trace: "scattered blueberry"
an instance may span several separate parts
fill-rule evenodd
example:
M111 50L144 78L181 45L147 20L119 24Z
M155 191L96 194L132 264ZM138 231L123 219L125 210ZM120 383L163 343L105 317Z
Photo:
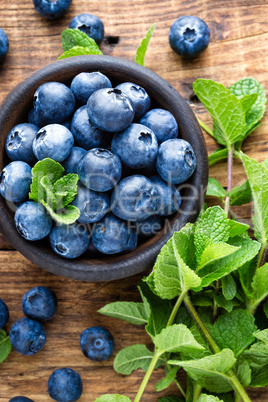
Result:
M139 119L149 110L151 102L150 103L150 98L148 94L143 88L136 84L129 82L125 82L116 86L115 88L120 90L126 94L130 99L132 102L135 113L135 119L137 120Z
M193 173L196 167L196 158L192 147L187 141L180 139L171 139L164 142L160 145L156 164L157 170L162 179L168 183L179 184L187 180Z
M83 72L75 76L71 84L71 89L74 94L76 99L84 104L86 104L90 96L96 91L103 88L112 88L111 81L103 74L99 72L93 72L89 73Z
M45 126L39 130L33 142L33 151L35 155L38 160L42 160L45 158L50 158L58 162L62 162L70 155L74 142L74 138L71 132L65 126L58 124L50 124Z
M6 324L9 318L9 311L7 306L4 301L0 298L0 329L2 329Z
M55 293L50 288L43 286L36 286L27 291L24 295L22 299L22 309L25 315L29 318L39 321L46 321L51 319L54 315L56 311L57 307L57 298Z
M140 175L134 175L122 179L112 193L111 204L111 211L117 216L122 219L132 221L140 221L146 219L156 211L157 205L157 199L158 191L154 185L147 177Z
M18 161L23 161L29 163L30 165L35 163L36 159L32 149L33 141L39 129L38 127L32 124L28 123L19 124L12 128L6 139L5 146L6 152L9 158L13 161L17 160Z
M17 396L12 398L8 401L11 402L34 402L33 400L23 396Z
M38 322L28 318L21 318L13 324L9 335L11 344L14 350L21 354L26 355L32 355L36 353L41 350L44 346L46 341L46 334L44 328L42 324Z
M170 29L169 36L169 42L172 49L178 54L186 58L192 58L198 55L202 52L208 47L210 39L210 33L209 29L207 25L204 21L199 18L195 16L183 16L174 21Z
M75 29L79 29L81 31L85 33L90 37L93 38L98 45L102 42L104 35L104 27L102 21L96 16L88 13L84 13L78 15L73 18L69 25L69 28Z
M5 32L1 27L0 30L0 64L2 64L4 62L6 54L7 54L9 47L9 43L8 38Z
M41 126L49 124L57 123L61 123L67 120L71 115L74 111L75 105L75 98L73 92L65 85L61 83L57 82L47 82L38 87L34 95L33 100L34 109Z
M89 244L89 233L86 226L75 222L70 225L59 225L54 227L51 232L49 236L50 243L53 250L59 255L66 258L73 259L78 257L86 251Z
M127 166L133 169L137 169L146 167L151 165L155 160L157 153L158 149L158 145L156 137L152 130L140 124L131 124L128 128L123 131L114 135L111 145L111 150L120 157L121 161Z
M158 191L158 205L156 213L162 216L167 216L172 214L179 210L181 203L181 197L180 193L177 189L174 184L168 184L162 180L159 176L154 176L149 179L154 184Z
M72 1L73 0L33 0L33 3L36 10L44 17L51 20L58 19L64 16L68 9Z
M154 133L160 145L162 142L172 138L176 138L178 135L178 125L176 120L172 114L168 111L160 108L156 108L149 111L141 118L139 123L151 129Z
M106 329L100 326L95 326L86 329L81 333L80 340L80 346L83 353L88 359L95 361L102 361L106 360L110 358L114 350L114 339L111 333Z
M54 371L50 376L48 382L48 392L51 398L59 402L73 402L79 399L82 393L82 381L80 376L77 372L72 369L68 368L61 368Z
M118 156L114 154L110 151L106 149L99 148L95 148L88 151L83 157L80 162L78 166L78 174L82 183L87 187L95 191L105 192L113 188L120 179L121 177L122 167L121 162Z
M45 208L40 204L33 201L27 201L18 207L15 213L15 217L14 217L16 229L26 240L35 241L40 240L46 237L50 232L52 228L52 221Z
M139 236L144 237L150 237L157 234L161 231L162 227L162 218L158 215L151 215L150 217L142 221L136 223L136 229Z
M21 202L25 200L29 192L32 179L31 168L26 162L20 161L14 161L9 164L4 168L0 174L0 193L6 200L14 202Z
M102 220L98 222L93 226L92 237L92 242L95 247L99 251L104 254L114 254L123 252L128 252L132 251L136 248L137 244L137 234L133 227L132 229L129 224L115 216L111 213L108 213Z
M77 171L78 165L80 161L87 151L83 148L77 147L73 147L70 154L66 160L62 163L63 168L64 167L66 175L67 174L72 173L77 174Z
M101 129L108 132L117 132L123 130L129 126L133 120L135 112L131 101L125 93L118 89L109 88L105 88L97 91L92 94L88 100L87 107L89 118L91 122Z

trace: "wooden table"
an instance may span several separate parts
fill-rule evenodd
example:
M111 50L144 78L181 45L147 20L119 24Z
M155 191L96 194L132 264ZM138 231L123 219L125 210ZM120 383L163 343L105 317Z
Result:
M204 122L210 125L209 116L193 96L192 82L199 77L210 78L227 86L240 78L251 76L259 80L268 90L268 0L101 0L74 0L66 16L59 21L50 22L41 17L35 10L31 0L18 1L0 0L0 25L7 33L11 47L5 63L0 72L0 104L12 88L39 68L55 61L62 52L60 34L74 16L83 12L89 12L100 17L105 25L106 39L102 47L103 53L134 60L136 49L145 33L153 22L157 22L157 27L148 52L146 63L148 67L170 82L191 105L193 109ZM23 316L21 309L21 298L28 289L37 285L50 286L57 293L59 304L56 316L46 324L47 342L43 351L32 357L26 357L13 352L0 367L0 401L6 402L14 395L25 395L37 402L51 400L47 391L47 380L53 370L60 367L71 367L79 372L83 380L84 390L81 402L90 402L104 393L123 393L133 399L143 376L140 370L127 377L116 374L112 367L113 359L100 363L94 363L84 357L79 349L79 335L87 326L103 325L113 332L116 344L115 353L124 347L137 343L144 343L150 347L150 340L143 329L114 319L110 319L98 314L97 310L108 302L123 300L140 300L136 285L141 275L114 282L98 283L86 283L57 277L32 264L21 255L1 235L0 240L0 268L1 272L0 295L8 304L10 311L10 319L7 329L19 318ZM184 61L171 50L168 43L168 34L171 23L181 15L196 15L205 20L211 31L211 42L209 48L194 62ZM268 116L266 115L261 126L245 141L244 150L260 162L267 156ZM176 391L173 387L159 394L153 390L153 386L162 377L162 369L157 369L153 375L142 401L157 401L157 397ZM211 169L210 174L226 186L226 164L221 163ZM254 390L248 391L254 402L268 401L268 389ZM234 185L239 183L246 177L240 162L235 162ZM250 217L251 207L236 208L235 212L244 220ZM216 147L214 141L206 135L208 151L213 151Z

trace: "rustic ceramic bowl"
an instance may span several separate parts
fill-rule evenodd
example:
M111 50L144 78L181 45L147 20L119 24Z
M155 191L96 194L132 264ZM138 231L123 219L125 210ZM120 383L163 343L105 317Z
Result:
M12 127L19 123L27 121L27 114L32 106L33 95L38 86L49 81L57 81L69 84L74 76L81 72L99 71L108 76L114 85L120 82L127 81L137 83L147 91L151 98L153 107L159 107L169 110L175 117L179 125L180 137L190 142L195 152L197 160L197 166L196 170L181 192L182 200L180 211L169 219L167 224L160 233L138 245L137 249L129 254L121 255L94 257L84 255L77 259L73 260L64 259L53 252L47 240L35 242L27 241L17 233L14 223L14 214L6 204L4 199L0 196L0 229L17 250L34 263L45 269L58 275L81 280L94 281L102 281L119 279L139 273L153 266L155 259L161 248L171 236L189 221L193 222L196 218L202 205L208 178L208 163L205 142L200 128L195 117L187 103L170 84L153 72L132 62L118 58L107 56L79 56L55 62L37 71L13 90L5 100L0 110L0 172L8 162L4 148L5 140Z

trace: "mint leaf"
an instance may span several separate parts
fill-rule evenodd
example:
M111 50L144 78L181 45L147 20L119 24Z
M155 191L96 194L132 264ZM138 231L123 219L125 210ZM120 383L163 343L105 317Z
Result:
M201 359L195 360L186 361L170 360L168 363L172 365L177 365L184 368L188 375L202 387L207 389L208 391L217 393L224 392L228 392L232 390L232 387L227 374L230 369L232 368L236 361L233 352L229 349L225 349L220 352L214 355L208 356Z
M254 93L245 95L240 99L241 104L246 116L246 120L247 126L250 122L247 121L248 119L253 106L255 103L258 97L258 95L257 93Z
M249 361L243 356L241 356L238 360L236 364L236 373L239 380L244 387L246 387L250 385L251 381L251 374L252 372Z
M108 304L101 308L101 309L97 311L101 314L119 319L129 322L135 325L143 325L147 324L148 317L143 303L127 302L114 302L109 304Z
M203 333L201 333L199 328L197 324L195 322L194 324L190 329L191 332L195 339L203 348L202 350L198 349L194 349L188 350L185 351L180 353L180 356L181 360L198 359L208 356L212 354L209 346L204 337ZM204 324L209 332L212 328L212 324L203 320Z
M108 394L104 395L95 399L95 402L131 402L131 399L125 396L117 394Z
M267 296L268 294L268 263L267 263L263 265L263 266L256 269L255 274L252 281L253 297L249 302L251 309L255 309Z
M236 357L253 342L254 342L254 338L253 334L256 330L255 321L253 316L246 310L239 309L233 311L229 314L225 314L219 317L213 326L212 335L214 339L218 345L221 349L227 348L231 349Z
M45 195L44 199L45 199L48 205L50 205L53 210L57 208L57 203L56 198L53 191L53 183L51 183L47 175L43 177L42 178L40 182L40 183L43 187L45 191Z
M236 296L237 290L236 282L235 281L231 275L229 275L222 278L222 291L224 296L226 300L232 300Z
M250 186L248 179L247 181L238 186L232 188L228 195L230 199L230 205L233 206L238 206L246 204L252 201L252 194Z
M209 167L220 161L228 158L228 149L226 148L220 148L218 149L217 149L208 156L209 166Z
M145 345L137 344L138 345L133 345L125 348L119 351L114 360L114 370L118 373L125 375L130 375L132 371L136 370L140 367L145 372L148 368L154 355L154 353L148 350ZM163 362L160 358L156 366L159 367Z
M170 385L176 377L177 371L180 369L177 367L173 367L169 373L168 372L167 376L160 380L154 387L155 388L157 392L159 392L169 387Z
M11 351L11 345L9 337L3 329L0 329L0 363L1 363L7 358Z
M214 297L216 303L219 308L223 308L229 313L233 310L234 306L234 303L232 301L228 300L221 294L215 294Z
M141 65L144 66L145 64L145 58L146 52L148 48L149 43L155 29L156 25L156 23L154 23L147 32L140 45L137 50L135 60L136 63Z
M262 342L259 342L252 345L249 350L247 350L243 353L243 357L248 360L250 365L251 371L251 381L250 386L257 387L265 387L268 383L268 345Z
M230 237L235 237L240 235L246 232L250 227L250 226L240 222L238 222L234 220L229 219L228 224L229 222L230 232Z
M41 203L47 210L53 220L59 223L67 225L70 224L74 223L79 217L80 216L80 212L78 208L72 205L69 205L61 209L56 212L44 201L41 201Z
M89 47L74 46L73 48L69 50L64 52L58 59L59 60L71 57L79 56L84 55L103 55L103 53L98 49L99 50L95 50Z
M57 209L60 209L65 207L70 203L73 201L76 196L77 192L77 183L80 177L76 174L67 174L58 180L54 183L53 190L56 200Z
M100 52L99 48L94 39L90 37L85 33L81 31L78 29L71 29L69 28L61 32L62 45L64 52L68 51L75 47L79 47L88 48L95 52ZM96 54L101 54L99 53L93 53Z
M221 400L217 397L212 395L203 394L202 393L197 401L198 402L224 402Z
M253 259L247 262L241 266L238 270L240 282L242 286L242 288L245 294L248 298L253 298L253 290L251 284L252 284L253 276L255 275L255 271L257 266L257 257L256 255Z
M169 396L163 396L165 397L158 398L158 402L185 402L185 399L184 398L172 395L167 395Z
M209 177L208 182L207 190L206 192L206 196L215 196L221 199L221 200L227 195L226 191L221 185L218 180L214 179L216 178Z
M232 254L240 249L240 247L233 246L227 243L222 242L214 243L211 240L205 248L200 258L200 261L198 265L196 273L197 272L202 269L208 264L215 263L216 261L221 259Z
M264 330L255 332L253 335L259 340L260 340L266 344L268 345L268 329L266 329Z
M228 147L243 138L242 134L246 130L245 115L240 101L232 94L230 90L225 88L222 84L219 84L211 80L197 79L193 84L193 88L195 93L213 118L214 128L214 137L217 141L220 144Z

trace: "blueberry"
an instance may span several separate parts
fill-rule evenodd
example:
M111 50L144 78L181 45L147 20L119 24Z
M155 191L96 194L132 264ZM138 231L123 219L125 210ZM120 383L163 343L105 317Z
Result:
M4 62L6 54L7 54L9 47L9 43L8 38L5 32L1 27L0 30L0 64L2 64Z
M149 109L151 104L149 95L147 93L143 88L136 84L129 82L124 82L115 87L125 93L128 96L132 102L135 113L135 119L137 120L141 118Z
M174 21L170 29L169 36L169 42L171 47L175 52L183 57L188 58L192 58L198 55L205 50L208 46L210 39L210 33L209 29L207 25L204 21L197 17L193 16L183 16Z
M62 162L70 155L74 142L74 138L72 134L65 126L58 124L50 124L45 126L39 130L33 142L33 151L35 155L38 160L42 160L45 158L50 158L58 162Z
M146 219L156 211L158 191L154 185L147 177L140 175L134 175L122 179L112 193L111 204L112 212L121 219L132 221L140 221Z
M86 251L89 244L89 233L86 226L75 222L70 225L59 225L54 227L51 232L49 236L50 243L53 250L59 255L66 258L73 259L78 257Z
M178 135L178 125L176 120L172 114L169 111L159 108L149 110L141 119L139 123L151 129L154 133L160 145L162 142L172 138L176 138Z
M109 210L110 202L108 193L96 192L87 188L80 184L77 189L77 195L72 204L79 209L81 214L77 222L85 223L86 224L96 222L102 219Z
M22 161L14 161L9 164L4 168L0 174L0 193L6 200L14 202L21 202L25 200L29 192L32 179L31 168L28 164Z
M66 175L68 173L72 173L77 174L77 171L78 165L80 161L87 151L85 149L78 147L73 147L70 154L66 160L62 163L63 168L64 167Z
M52 221L50 217L47 213L45 208L40 204L33 201L27 201L18 207L18 209L16 210L14 218L17 231L26 239L31 241L35 241L40 240L46 237L50 233L52 226Z
M29 123L34 125L40 128L43 125L38 116L34 108L32 108L28 114L28 121Z
M137 246L137 234L133 227L132 229L129 224L115 216L111 213L109 213L100 221L95 224L93 228L92 235L92 242L95 247L99 251L104 254L114 254L124 252L129 252L134 250Z
M181 197L180 193L177 189L174 184L168 184L162 180L159 176L154 176L149 179L154 184L158 191L158 205L156 213L162 216L167 216L172 214L179 210L181 203Z
M22 318L14 323L10 331L10 341L12 346L14 350L21 354L26 355L32 355L40 351L44 347L46 340L46 334L44 328L42 324L38 322L28 318Z
M36 161L36 159L32 149L33 141L39 129L38 127L32 124L26 123L15 125L9 133L6 139L5 146L6 152L9 158L13 161L17 160L23 161L33 165Z
M4 301L0 298L0 329L2 329L6 324L9 318L9 311L7 306Z
M157 139L152 130L140 124L131 124L128 128L121 132L114 135L111 145L111 150L120 157L121 161L127 166L134 169L144 168L153 164L157 155L158 147Z
M81 333L80 340L80 346L83 353L88 359L95 361L102 361L106 360L110 358L114 350L114 339L111 333L106 329L100 326L95 326L86 329Z
M87 150L98 147L105 147L107 143L107 136L111 136L100 129L94 125L92 123L89 119L87 111L87 106L83 106L74 113L71 124L71 131L74 137L76 143L81 147Z
M105 192L113 188L120 179L121 178L122 168L121 162L118 156L114 154L110 151L106 149L99 148L95 148L88 151L83 157L80 162L78 166L78 174L82 183L87 187L95 191Z
M150 217L140 222L136 222L136 228L138 235L144 238L146 237L150 237L157 234L161 231L162 227L162 218L158 215L151 215Z
M55 293L50 288L43 286L36 286L27 291L24 295L22 299L22 309L25 315L29 318L39 321L46 321L51 319L54 315L56 311L57 307L57 298Z
M135 112L131 100L121 90L117 89L104 88L97 91L92 94L88 100L87 107L89 118L91 122L101 129L108 132L117 132L123 130L128 127L131 123L134 117Z
M87 34L89 37L93 38L98 45L102 42L104 35L104 27L102 21L96 16L91 14L85 13L77 15L73 18L69 25L69 28L73 28L78 29L83 32Z
M55 123L61 123L67 120L71 115L74 111L75 107L75 98L73 92L65 85L61 83L57 82L47 82L38 87L34 95L33 99L34 109L41 126L48 124Z
M159 150L157 157L156 167L159 174L163 180L169 183L178 184L185 182L193 173L196 167L196 158L192 147L187 141L180 139L171 139L164 142L160 145Z
M8 401L11 402L34 402L33 400L23 396L17 396L12 398Z
M64 16L68 9L72 1L73 0L33 0L33 3L36 10L44 17L51 20L58 19Z
M111 81L103 74L99 72L93 72L89 73L83 72L74 77L71 84L71 89L74 94L76 99L84 104L88 103L87 102L89 97L96 91L103 88L112 88Z
M82 381L80 376L75 370L68 368L61 368L54 371L50 376L48 382L48 392L51 398L59 402L73 402L79 399L82 393Z

